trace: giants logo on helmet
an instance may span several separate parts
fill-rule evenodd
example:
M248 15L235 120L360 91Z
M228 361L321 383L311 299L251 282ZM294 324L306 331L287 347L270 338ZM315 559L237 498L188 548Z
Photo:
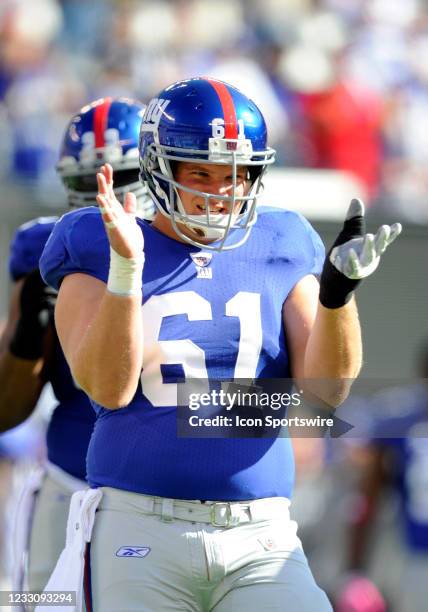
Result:
M159 125L162 116L166 108L170 102L170 100L163 99L159 98L154 98L149 103L144 114L141 127L141 131L156 131Z

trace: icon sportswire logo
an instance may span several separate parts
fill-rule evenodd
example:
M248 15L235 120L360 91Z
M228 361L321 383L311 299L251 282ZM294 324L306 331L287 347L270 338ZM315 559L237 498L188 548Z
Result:
M116 557L132 557L143 558L148 555L151 550L150 547L132 546L121 546L116 553Z

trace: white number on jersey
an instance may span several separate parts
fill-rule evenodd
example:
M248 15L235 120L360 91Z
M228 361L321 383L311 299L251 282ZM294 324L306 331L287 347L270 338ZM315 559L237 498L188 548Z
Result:
M175 406L177 401L177 383L163 383L160 364L182 364L186 378L208 379L205 355L204 351L189 339L160 341L159 336L163 318L174 315L186 314L190 321L212 321L212 310L209 301L193 291L186 291L154 296L143 305L144 329L144 351L141 381L144 394L154 406ZM238 354L233 378L254 379L262 344L262 331L259 293L239 292L225 304L225 316L238 317L240 322L240 334Z

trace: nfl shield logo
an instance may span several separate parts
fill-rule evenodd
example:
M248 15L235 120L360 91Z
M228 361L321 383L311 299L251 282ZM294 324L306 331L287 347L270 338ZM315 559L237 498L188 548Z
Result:
M212 269L208 267L211 262L212 258L212 253L206 252L201 252L197 253L189 253L196 267L197 274L197 278L212 279Z
M190 255L193 261L197 267L204 267L208 266L211 262L212 258L212 253L200 252L198 253L191 253Z

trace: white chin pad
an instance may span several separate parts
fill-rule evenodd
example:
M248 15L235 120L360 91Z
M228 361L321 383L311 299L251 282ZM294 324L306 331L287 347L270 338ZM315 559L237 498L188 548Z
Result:
M205 218L204 215L188 215L186 219L186 226L200 236L203 231L203 236L209 239L217 240L223 238L226 228L228 227L230 216L229 214L216 214L210 213L210 226L202 226L192 222L195 221L199 222ZM230 228L232 228L237 219L238 215L233 215L230 225Z

